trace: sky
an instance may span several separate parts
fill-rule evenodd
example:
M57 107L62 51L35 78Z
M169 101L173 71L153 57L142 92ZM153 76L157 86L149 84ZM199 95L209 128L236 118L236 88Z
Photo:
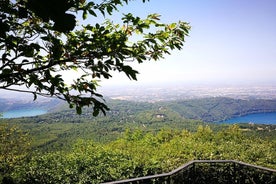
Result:
M161 21L167 23L182 21L189 22L192 28L183 48L181 51L174 51L163 59L156 62L152 61L137 65L133 67L139 71L138 81L130 81L124 74L116 75L107 81L102 81L101 85L135 85L165 83L175 83L191 84L195 83L210 84L229 84L233 85L238 84L276 84L276 0L152 0L143 4L141 0L130 1L128 5L121 7L119 12L115 13L111 18L116 20L120 18L121 13L131 13L137 16L144 17L151 13L156 13L161 14Z
M157 13L161 15L161 21L167 23L178 22L179 20L188 22L192 27L189 35L182 50L171 52L171 55L166 55L164 59L157 61L151 61L141 64L134 64L134 69L138 70L140 74L137 77L138 81L131 81L123 74L114 74L112 79L100 81L101 89L116 86L122 87L148 85L152 86L157 85L169 84L188 85L229 85L233 86L238 85L272 85L276 87L276 0L151 0L145 3L140 0L131 0L129 4L119 8L119 12L114 13L109 19L120 20L122 14L131 13L142 18L152 13Z

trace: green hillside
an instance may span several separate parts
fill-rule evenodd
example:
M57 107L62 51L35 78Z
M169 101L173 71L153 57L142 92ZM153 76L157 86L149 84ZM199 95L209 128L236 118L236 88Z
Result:
M55 112L33 117L26 118L2 119L0 123L15 124L25 131L29 132L33 139L32 145L36 149L47 151L67 149L68 146L78 138L87 139L92 139L98 142L108 142L116 139L127 129L135 130L140 129L149 132L155 132L164 128L177 129L179 130L186 129L193 132L196 131L199 125L207 125L211 127L215 130L219 130L230 125L221 125L210 122L219 121L229 118L250 113L261 112L270 112L276 109L276 100L243 100L227 98L206 98L202 99L197 99L181 101L152 103L115 100L107 100L111 110L105 116L101 115L98 117L93 117L89 109L84 109L83 114L77 115L73 109L68 109L67 105L59 105ZM244 129L252 129L256 130L260 127L271 137L275 137L272 131L274 126L262 125L248 125L244 124L240 126ZM258 134L262 134L259 130Z
M193 99L180 101L176 101L165 103L166 107L170 108L174 111L178 113L183 117L189 119L199 119L206 122L217 122L236 117L249 114L264 112L276 112L276 100L252 99L246 99L248 100L240 99L236 99L221 97L217 97L215 98L209 98Z
M93 117L89 109L84 109L83 115L77 115L73 109L69 109L63 105L57 106L56 111L39 116L9 119L0 119L0 134L1 138L0 145L0 181L4 178L9 178L16 183L95 183L167 172L193 159L227 159L238 160L253 164L272 168L276 168L276 125L261 125L255 124L225 125L205 122L209 117L218 122L222 117L226 118L248 113L274 111L275 100L239 100L227 98L210 98L204 99L154 103L112 100L108 100L111 109L106 116Z

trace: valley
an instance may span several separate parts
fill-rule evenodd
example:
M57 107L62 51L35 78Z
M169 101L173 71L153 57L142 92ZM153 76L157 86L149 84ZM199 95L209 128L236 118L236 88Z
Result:
M168 93L166 100L156 93L149 93L140 96L139 100L126 100L118 95L105 98L110 109L105 116L101 114L97 117L92 116L92 109L84 108L81 115L76 114L75 108L70 109L66 103L53 99L33 102L32 100L21 100L1 99L1 107L8 110L20 109L41 108L47 109L47 113L39 116L12 118L0 118L0 132L1 138L0 162L2 166L10 168L9 174L18 182L35 180L39 183L56 182L92 181L96 183L160 173L169 171L188 161L196 159L233 159L270 168L276 168L275 160L276 124L255 124L251 123L231 124L222 124L218 122L235 117L263 112L275 112L276 106L276 99L272 96L268 97L269 91L259 95L242 95L242 91L234 96L224 92L222 96L211 91L193 96L175 96L170 98ZM254 94L258 94L255 90Z
M143 102L108 99L106 103L109 105L110 109L105 117L103 114L97 117L92 116L91 109L87 108L83 109L83 113L80 115L76 114L75 109L68 108L67 104L62 103L55 106L55 111L42 115L38 116L7 119L4 118L0 119L1 124L17 125L23 130L29 132L34 138L33 146L41 150L64 149L78 138L87 139L92 139L101 142L107 142L118 138L127 129L133 130L140 129L147 132L155 132L164 128L183 130L196 131L199 125L207 126L211 127L215 130L219 130L232 125L228 124L215 123L232 118L248 114L252 114L260 112L275 112L276 106L276 100L249 99L245 100L222 97L212 97L210 98L204 98L180 100L176 101L148 102ZM276 138L276 125L254 125L247 123L239 125L244 129L257 130L258 128L263 131L257 131L256 134L265 134L272 139Z

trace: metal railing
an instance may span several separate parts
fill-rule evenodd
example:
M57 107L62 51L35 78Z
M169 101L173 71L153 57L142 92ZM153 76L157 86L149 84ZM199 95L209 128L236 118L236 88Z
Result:
M123 180L104 183L105 184L182 184L205 184L209 183L224 184L276 184L276 170L258 166L249 164L243 162L232 160L195 160L189 162L178 168L168 173L159 174L155 175L136 178Z

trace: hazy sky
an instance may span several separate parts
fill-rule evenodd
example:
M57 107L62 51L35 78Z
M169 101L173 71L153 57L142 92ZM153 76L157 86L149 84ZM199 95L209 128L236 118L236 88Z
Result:
M102 83L102 85L119 84L141 84L155 82L171 82L194 83L202 83L206 84L210 83L250 84L254 83L273 84L276 80L276 0L152 0L146 3L142 3L142 0L136 0L121 8L119 13L132 13L135 15L143 17L150 13L158 13L162 15L161 20L168 23L180 20L189 22L192 27L190 35L186 40L186 44L182 50L173 52L163 60L138 65L136 68L140 73L137 81L128 82L128 78L123 75L115 75L113 79ZM117 19L117 14L112 17Z

